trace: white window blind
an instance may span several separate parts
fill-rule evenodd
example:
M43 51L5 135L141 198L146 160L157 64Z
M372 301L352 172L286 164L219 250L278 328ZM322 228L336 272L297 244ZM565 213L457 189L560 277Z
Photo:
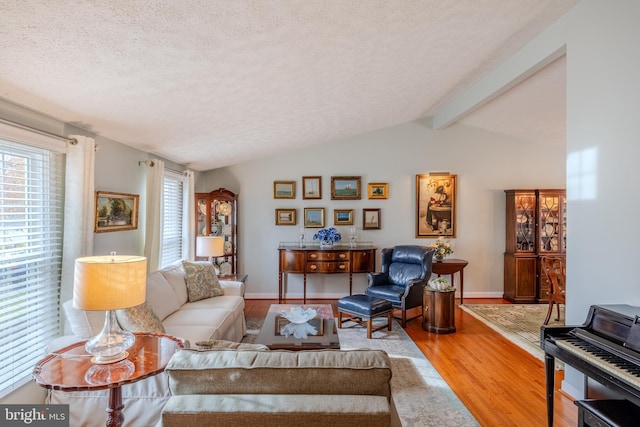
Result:
M168 265L183 258L182 248L183 224L183 203L184 177L177 173L165 170L163 185L163 235L161 259L161 268Z
M64 154L0 139L0 396L8 393L30 380L34 365L44 354L44 348L51 340L59 335L60 279L61 273L64 201Z

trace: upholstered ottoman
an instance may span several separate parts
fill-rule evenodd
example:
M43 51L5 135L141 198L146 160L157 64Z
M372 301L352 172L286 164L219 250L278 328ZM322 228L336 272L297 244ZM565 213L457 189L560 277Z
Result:
M338 300L338 327L341 328L343 323L347 321L353 321L367 327L367 338L372 339L372 332L380 330L387 327L390 332L392 329L392 318L393 310L392 303L389 301L363 294L356 294L344 297ZM387 316L387 324L373 328L372 321L375 317ZM350 315L343 319L344 314Z

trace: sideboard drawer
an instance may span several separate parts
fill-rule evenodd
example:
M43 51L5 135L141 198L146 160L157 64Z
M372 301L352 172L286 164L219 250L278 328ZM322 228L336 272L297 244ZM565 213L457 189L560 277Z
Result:
M350 269L350 262L307 262L307 273L348 273Z
M341 260L348 261L349 259L349 252L335 251L311 251L313 252L308 252L307 257L307 261L337 261Z

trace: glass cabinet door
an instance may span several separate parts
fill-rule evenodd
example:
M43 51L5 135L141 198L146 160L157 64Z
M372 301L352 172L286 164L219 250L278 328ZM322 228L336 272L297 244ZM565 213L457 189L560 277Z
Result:
M534 252L535 250L535 194L531 193L527 193L523 194L515 194L515 203L516 221L515 225L516 231L516 252Z
M538 213L538 231L539 235L538 242L540 254L549 255L565 253L566 247L566 210L565 208L566 198L564 194L557 192L540 192L538 202L539 206Z

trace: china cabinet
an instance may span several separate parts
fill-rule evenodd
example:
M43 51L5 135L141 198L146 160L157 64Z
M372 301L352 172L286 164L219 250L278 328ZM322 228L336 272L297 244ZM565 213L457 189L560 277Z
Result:
M506 190L506 236L504 260L504 298L515 303L547 303L549 284L541 271L540 256L564 256L566 252L567 225L566 220L566 197L564 189L544 190Z
M224 237L224 255L214 258L220 270L220 275L229 275L238 273L238 266L237 264L238 252L237 244L238 240L238 228L237 224L238 212L238 195L224 188L220 188L209 193L196 193L196 212L197 236L217 236Z

